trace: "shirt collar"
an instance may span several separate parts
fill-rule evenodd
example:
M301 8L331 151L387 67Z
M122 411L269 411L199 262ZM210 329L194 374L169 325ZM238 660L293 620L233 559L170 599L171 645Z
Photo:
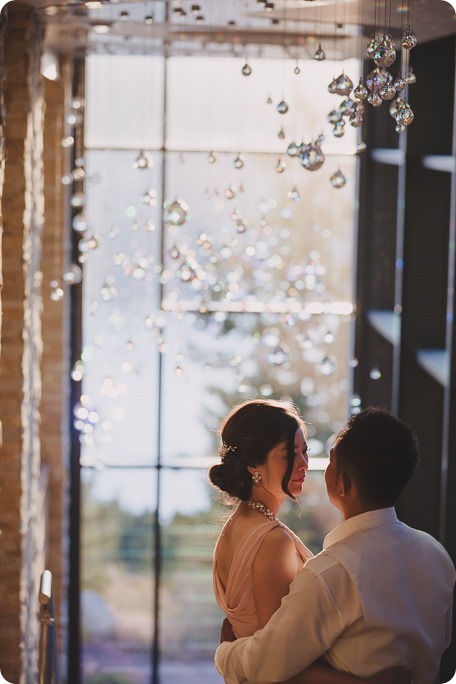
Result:
M376 527L383 524L397 521L397 516L394 507L389 507L362 513L345 520L333 529L324 539L323 546L324 550L336 543L350 536L356 532L365 529Z

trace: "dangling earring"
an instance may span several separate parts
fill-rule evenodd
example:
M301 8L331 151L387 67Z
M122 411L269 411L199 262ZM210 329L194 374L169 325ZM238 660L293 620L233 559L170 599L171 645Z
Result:
M262 479L260 473L257 471L255 471L252 475L252 481L256 484L258 484L261 480Z

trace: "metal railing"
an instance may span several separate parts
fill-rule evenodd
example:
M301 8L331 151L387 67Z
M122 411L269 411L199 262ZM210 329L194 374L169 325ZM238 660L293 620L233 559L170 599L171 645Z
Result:
M39 616L41 625L40 632L39 675L39 684L62 684L58 648L56 627L52 594L52 575L49 570L45 570L41 576L39 596L40 611Z

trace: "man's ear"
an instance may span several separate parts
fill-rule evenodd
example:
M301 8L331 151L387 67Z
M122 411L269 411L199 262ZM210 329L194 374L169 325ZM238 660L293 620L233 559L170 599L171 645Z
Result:
M338 477L338 492L341 497L347 496L352 491L354 484L352 478L350 474L342 470Z

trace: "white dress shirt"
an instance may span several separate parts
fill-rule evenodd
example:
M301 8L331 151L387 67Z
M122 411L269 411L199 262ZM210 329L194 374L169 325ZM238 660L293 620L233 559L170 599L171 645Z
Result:
M252 636L221 644L216 652L215 665L228 684L243 682L257 683L282 682L302 671L324 654L329 664L339 670L367 677L386 667L397 665L409 665L413 672L413 684L435 684L441 656L450 643L452 598L455 573L453 563L444 548L430 535L407 526L399 521L393 507L360 514L344 521L325 538L323 551L309 560L290 586L290 591L265 627Z

